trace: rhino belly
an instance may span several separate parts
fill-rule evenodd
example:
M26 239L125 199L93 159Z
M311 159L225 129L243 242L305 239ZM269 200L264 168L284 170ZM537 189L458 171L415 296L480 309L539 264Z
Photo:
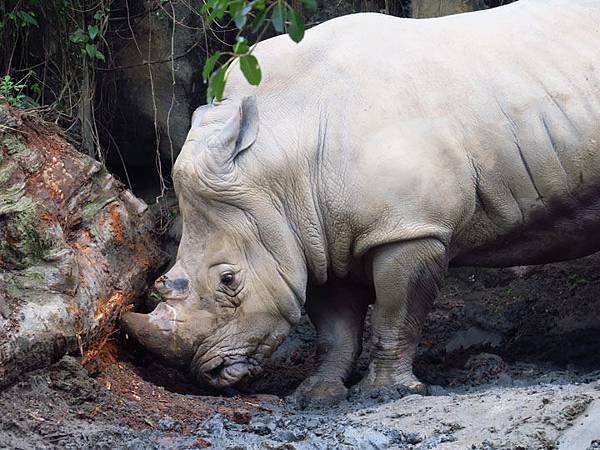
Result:
M532 211L527 221L511 230L487 237L486 241L473 246L463 243L462 249L457 251L451 262L451 266L511 267L510 266L541 264L562 261L582 257L600 251L600 187L587 195L565 201L553 201L546 207ZM493 227L493 223L486 220L485 215L480 215L467 234L482 236Z

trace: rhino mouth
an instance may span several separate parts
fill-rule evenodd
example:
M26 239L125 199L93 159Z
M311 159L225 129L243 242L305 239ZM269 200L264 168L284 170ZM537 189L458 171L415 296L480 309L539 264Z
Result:
M200 377L214 387L219 388L223 388L231 386L238 383L247 376L253 376L260 371L260 365L250 357L242 356L236 357L215 357L200 366Z

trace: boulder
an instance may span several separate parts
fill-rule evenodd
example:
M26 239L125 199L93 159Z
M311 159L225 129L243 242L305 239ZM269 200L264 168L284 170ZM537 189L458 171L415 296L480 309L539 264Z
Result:
M154 221L145 204L108 173L100 163L80 153L54 129L34 118L0 103L0 387L12 383L22 372L53 363L66 353L76 351L84 354L84 359L91 360L108 347L118 313L146 288L147 283L164 259L153 236Z

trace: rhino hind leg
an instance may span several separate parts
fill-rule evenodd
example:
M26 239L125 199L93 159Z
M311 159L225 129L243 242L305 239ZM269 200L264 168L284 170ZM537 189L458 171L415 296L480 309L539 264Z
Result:
M371 359L367 373L356 389L361 392L390 387L396 387L406 392L425 394L427 389L413 374L413 359L421 334L424 321L438 292L447 268L447 256L445 247L440 241L433 239L424 239L387 245L376 250L373 256L373 278L376 294L372 317Z
M314 400L337 400L345 398L348 392L345 383L352 371L355 363L362 350L362 335L364 321L368 305L372 299L372 291L364 286L344 282L335 281L311 291L306 304L306 310L317 331L317 352L319 359L319 365L315 373L304 381L297 389L294 395L297 399Z

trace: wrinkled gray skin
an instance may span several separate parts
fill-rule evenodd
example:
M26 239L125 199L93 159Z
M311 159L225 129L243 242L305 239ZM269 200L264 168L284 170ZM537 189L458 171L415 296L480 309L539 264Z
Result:
M298 46L284 36L263 41L255 51L265 75L260 87L250 87L235 68L230 75L224 102L199 108L173 174L183 217L183 234L176 264L156 285L166 299L152 315L127 315L125 324L142 343L171 361L190 367L199 379L223 388L255 373L298 321L303 303L317 329L322 363L317 372L300 386L298 394L313 398L340 398L347 392L344 383L361 349L361 333L367 305L374 302L371 363L360 387L365 390L397 384L419 393L426 387L413 376L412 362L424 320L449 265L502 266L534 264L578 257L600 250L600 143L600 0L524 0L498 9L432 20L406 20L375 14L357 14L332 20L310 30Z

